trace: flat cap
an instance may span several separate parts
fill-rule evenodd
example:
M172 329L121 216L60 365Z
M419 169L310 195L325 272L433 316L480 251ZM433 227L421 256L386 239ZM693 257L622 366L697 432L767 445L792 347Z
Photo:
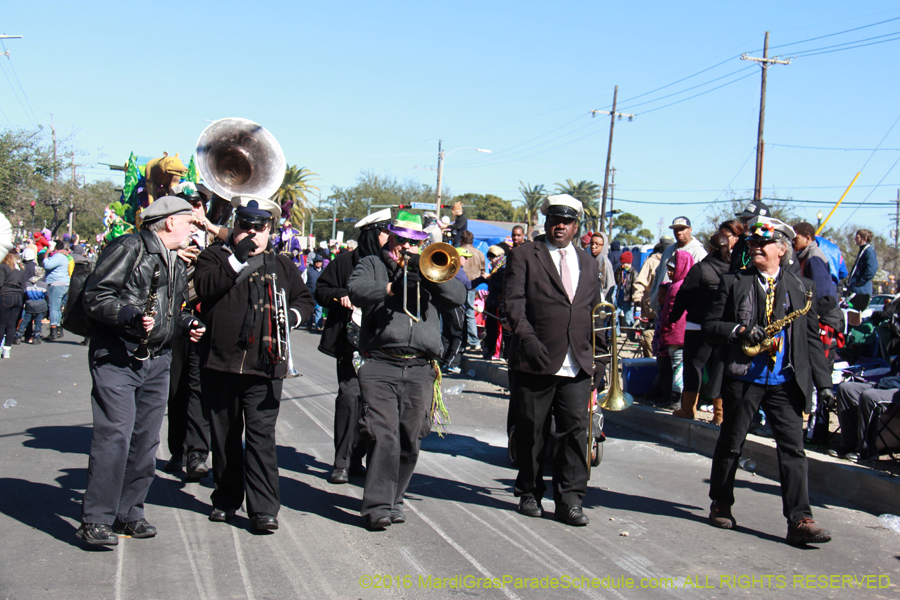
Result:
M192 205L184 199L173 196L165 196L156 200L140 213L142 223L148 224L175 215L188 214L192 214Z

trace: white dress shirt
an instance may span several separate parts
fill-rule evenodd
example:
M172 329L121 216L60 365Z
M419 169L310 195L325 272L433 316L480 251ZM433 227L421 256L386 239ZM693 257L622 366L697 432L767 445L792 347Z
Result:
M566 265L569 271L574 293L578 286L580 271L577 252L582 252L570 243L568 246L561 249L566 250ZM575 377L581 369L575 360L570 346L560 369L555 375L566 377ZM546 244L552 260L558 272L561 273L560 264L560 249L550 244Z

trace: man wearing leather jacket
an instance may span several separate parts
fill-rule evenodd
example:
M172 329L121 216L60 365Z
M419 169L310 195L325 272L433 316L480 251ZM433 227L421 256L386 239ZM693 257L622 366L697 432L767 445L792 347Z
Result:
M84 303L86 313L93 321L89 352L89 366L92 378L93 431L87 485L83 498L82 523L76 535L91 545L117 545L119 532L135 538L153 537L157 530L144 519L144 501L154 477L156 451L168 394L171 357L169 342L184 329L189 329L191 341L197 342L204 332L203 326L185 308L187 287L183 262L174 252L194 230L191 205L182 199L168 196L158 199L142 212L143 231L116 238L105 248L85 286ZM149 357L139 361L134 353L146 333ZM149 289L155 267L160 269L156 290ZM148 295L154 291L157 297L150 312L146 311Z

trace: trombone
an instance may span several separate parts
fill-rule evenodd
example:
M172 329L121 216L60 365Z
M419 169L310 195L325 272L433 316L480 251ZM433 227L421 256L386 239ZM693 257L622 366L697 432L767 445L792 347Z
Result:
M294 368L292 357L290 334L290 327L288 326L287 305L285 290L278 288L277 281L277 275L272 273L272 284L275 290L274 296L276 325L275 330L278 353L278 360L287 360L287 378L299 377L300 373Z
M461 264L459 253L452 245L442 242L437 242L429 245L421 252L419 260L419 272L421 276L430 281L437 283L443 283L455 277L460 268ZM404 313L415 322L421 321L421 283L417 284L416 300L417 300L415 316L408 310L408 291L407 280L409 260L407 256L403 263L403 299Z
M619 374L618 345L618 312L613 304L608 302L601 302L594 306L591 315L593 333L592 338L594 359L610 358L609 375L609 380L607 389L596 396L600 408L611 411L621 411L631 407L634 401L632 395L623 391ZM593 416L594 412L593 399L589 397L588 406L589 428L588 434L586 458L588 469L588 477L590 479L591 459L593 440ZM598 353L597 336L604 331L610 331L610 353ZM611 318L610 326L602 325L607 318Z

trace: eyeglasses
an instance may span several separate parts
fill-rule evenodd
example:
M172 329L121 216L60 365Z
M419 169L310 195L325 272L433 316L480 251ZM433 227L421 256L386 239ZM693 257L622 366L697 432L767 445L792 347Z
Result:
M400 236L396 236L397 244L401 246L408 243L411 246L420 246L423 240L418 240L404 237Z
M260 221L241 219L237 219L236 225L241 229L247 231L252 230L257 231L261 231L267 228L268 224L268 221Z

